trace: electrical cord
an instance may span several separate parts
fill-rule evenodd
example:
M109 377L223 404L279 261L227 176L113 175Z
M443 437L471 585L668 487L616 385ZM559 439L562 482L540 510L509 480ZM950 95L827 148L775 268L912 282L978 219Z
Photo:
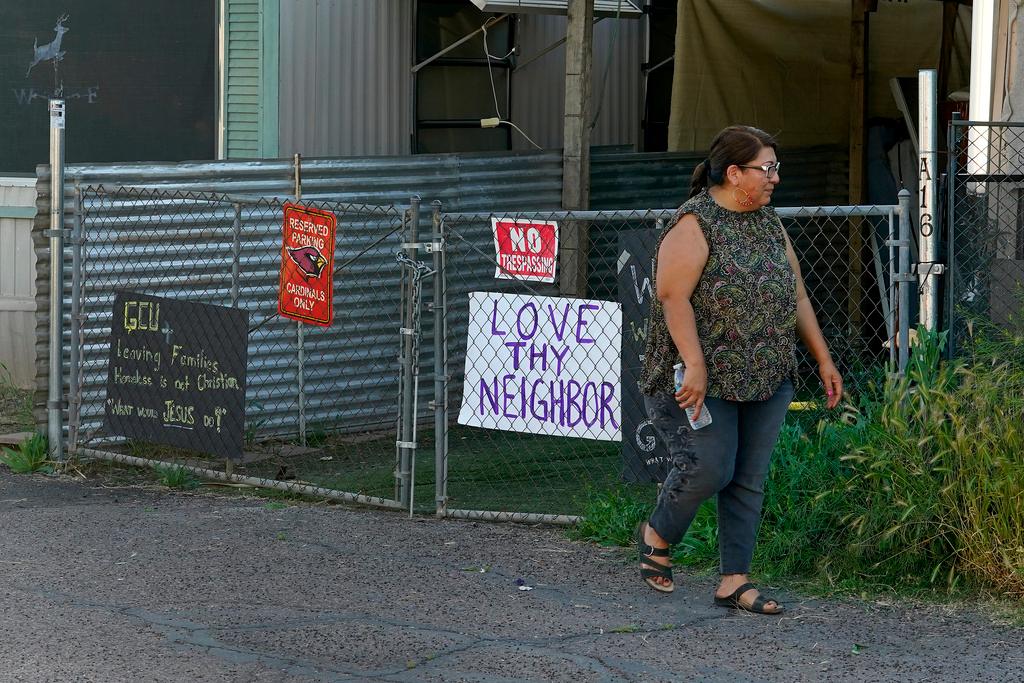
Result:
M496 122L492 119L481 119L481 127L486 128L491 128L501 124L507 125L516 131L534 147L539 150L544 149L539 145L520 128L511 121L502 118L498 102L495 83L491 64L491 60L504 60L516 52L515 46L503 57L499 58L490 53L487 41L487 25L486 23L481 27L483 35L484 53L487 60L487 67L489 79L491 87L497 121Z

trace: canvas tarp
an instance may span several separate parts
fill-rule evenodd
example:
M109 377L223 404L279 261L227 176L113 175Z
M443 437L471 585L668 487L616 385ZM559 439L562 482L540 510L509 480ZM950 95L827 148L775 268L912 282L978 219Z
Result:
M669 129L669 150L686 151L705 149L712 136L726 124L739 122L751 124L778 135L786 147L848 143L851 75L851 0L681 0L679 4L672 114ZM912 0L900 3L881 0L869 19L868 116L900 117L890 90L889 79L896 76L916 76L919 68L937 68L941 41L943 3L932 0ZM950 92L966 86L969 81L970 9L960 8L949 80Z

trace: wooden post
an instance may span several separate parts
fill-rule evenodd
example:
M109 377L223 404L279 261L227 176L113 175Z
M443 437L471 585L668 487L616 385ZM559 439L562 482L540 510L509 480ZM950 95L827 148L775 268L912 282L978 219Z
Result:
M943 19L938 71L938 99L941 103L948 96L948 88L955 29L958 16L959 2L955 0L943 0ZM940 134L939 139L940 147L945 141L944 136Z
M593 5L592 0L569 0L566 51L562 208L572 210L581 210L589 207L590 163L592 48ZM581 221L568 221L561 227L562 243L560 249L560 292L568 296L585 296L586 292L588 245L589 241L588 225Z
M850 33L851 45L851 92L849 130L849 203L853 205L860 204L864 198L865 173L864 154L866 137L865 124L867 109L867 69L869 50L869 22L870 0L851 0L851 28Z
M868 62L869 52L869 13L878 5L870 0L851 0L851 91L849 133L849 177L848 196L850 205L862 204L865 196L865 164ZM864 247L863 232L863 221L856 217L850 217L848 225L849 244L848 249L848 307L849 333L853 339L859 339L862 317L861 309L863 296L862 285L863 270L862 255Z

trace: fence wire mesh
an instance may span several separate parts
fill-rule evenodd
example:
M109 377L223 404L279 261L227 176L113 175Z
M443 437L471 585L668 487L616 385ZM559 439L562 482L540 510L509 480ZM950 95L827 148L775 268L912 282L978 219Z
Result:
M946 299L946 316L951 333L950 350L953 354L963 349L971 332L971 322L988 321L1002 327L1024 328L1024 181L1024 123L979 123L954 120L950 128L950 181L948 189L950 278Z
M402 208L303 200L302 205L333 213L337 220L333 281L334 322L330 327L302 326L277 314L284 200L145 189L86 187L76 193L76 252L72 269L73 290L70 449L141 465L155 461L191 467L196 473L221 479L226 472L252 484L395 507L396 432L399 416L399 364L402 267L396 258L407 222ZM210 397L244 379L244 422L240 425L241 453L229 461L205 451L152 442L140 436L137 423L128 440L110 428L113 385L121 411L139 419L141 405L152 422L196 431L215 411ZM124 300L164 302L165 309L180 302L213 305L220 309L189 309L190 326L207 326L206 330L166 330L148 307L126 334L120 327L130 313L119 308ZM165 403L158 381L183 382L178 404ZM149 324L160 331L144 353L134 341ZM212 340L214 347L198 351L189 341L199 335ZM232 345L240 338L241 350L232 361ZM161 394L157 413L152 413L153 394ZM108 366L113 357L124 365L116 371Z
M657 237L673 210L446 214L436 204L431 239L419 238L419 199L407 209L314 201L302 204L337 216L333 280L334 322L330 327L302 326L277 315L284 201L276 199L91 186L77 191L72 271L70 450L136 465L181 465L202 476L351 501L492 519L570 521L582 511L589 491L664 478L669 462L649 425L637 383L645 342ZM239 334L223 311L242 316L242 348L233 367L244 380L240 456L229 461L200 449L111 428L111 401L144 406L156 387L139 383L153 357L122 363L127 293L173 306L182 301L221 308L190 310L191 322L213 340L211 354L227 354ZM778 210L803 268L804 280L837 363L855 392L860 370L891 359L896 307L889 283L896 281L889 243L896 234L896 207L820 207ZM511 262L498 260L496 221L516 227L521 246L532 244L531 228L561 231L562 255L546 254L528 265L544 270L560 258L552 278L529 281L508 277ZM182 363L190 348L156 322L163 364ZM820 392L813 362L801 351L797 399L814 400ZM159 405L168 421L189 426L176 405ZM195 419L210 419L215 410L198 398ZM210 370L193 348L188 363ZM111 358L122 364L120 377L112 376Z
M649 425L637 383L645 342L648 306L655 293L652 276L657 236L674 211L651 211L551 212L443 215L445 298L443 344L448 363L446 394L450 410L442 442L447 444L439 506L446 514L496 519L529 518L524 513L570 520L583 510L588 493L627 481L651 481L663 479L669 464ZM835 359L853 391L864 369L891 360L895 302L890 290L895 266L888 243L896 237L897 206L782 209L778 211L801 263L807 289ZM557 224L564 235L581 230L586 252L585 276L556 278L552 283L501 278L507 261L498 256L495 236L498 221L521 226ZM798 399L818 399L820 392L815 363L800 348ZM621 390L611 398L602 392L606 381L613 384L621 378ZM567 265L564 245L559 272ZM606 312L605 307L617 308L620 318Z

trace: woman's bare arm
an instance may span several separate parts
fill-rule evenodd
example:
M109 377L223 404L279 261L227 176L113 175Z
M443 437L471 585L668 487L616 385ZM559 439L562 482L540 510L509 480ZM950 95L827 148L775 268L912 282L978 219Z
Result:
M780 224L786 243L786 251L787 259L796 277L797 315L797 333L818 364L819 372L826 394L826 403L828 408L834 408L839 402L842 395L842 378L832 359L825 339L819 325L811 302L807 294L798 260L789 238Z
M709 248L695 216L687 213L663 239L658 253L656 283L657 296L662 305L668 330L686 368L684 385L675 395L680 406L686 408L691 406L695 408L695 418L699 417L707 390L707 370L697 331L695 316L690 299L699 281L708 258Z

